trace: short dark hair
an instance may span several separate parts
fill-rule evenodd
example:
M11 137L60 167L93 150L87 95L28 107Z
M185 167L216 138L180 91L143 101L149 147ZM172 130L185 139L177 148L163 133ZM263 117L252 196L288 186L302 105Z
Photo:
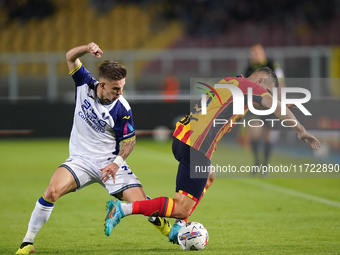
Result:
M117 81L122 79L126 77L127 73L127 71L125 67L117 62L109 60L105 60L99 67L99 77L101 77L109 80L112 81L112 80Z
M263 67L261 68L260 68L253 72L254 73L263 73L267 74L271 81L274 82L276 88L279 84L278 79L275 73L271 68L267 67Z

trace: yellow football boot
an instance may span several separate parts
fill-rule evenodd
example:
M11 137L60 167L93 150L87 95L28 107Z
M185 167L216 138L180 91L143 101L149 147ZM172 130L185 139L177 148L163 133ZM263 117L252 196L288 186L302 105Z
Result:
M159 232L168 237L171 229L172 227L170 223L167 219L160 217L158 217L159 220L154 221L156 222L151 222Z
M29 244L25 246L22 245L15 254L29 254L34 252L34 248L33 244Z

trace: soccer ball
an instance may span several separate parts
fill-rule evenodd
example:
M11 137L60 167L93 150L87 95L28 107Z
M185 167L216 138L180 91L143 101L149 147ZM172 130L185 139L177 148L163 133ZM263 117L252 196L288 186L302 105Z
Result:
M188 223L179 230L178 237L178 242L182 249L185 250L200 250L204 249L208 242L209 237L208 232L205 227L201 224L197 222L191 222L189 223Z

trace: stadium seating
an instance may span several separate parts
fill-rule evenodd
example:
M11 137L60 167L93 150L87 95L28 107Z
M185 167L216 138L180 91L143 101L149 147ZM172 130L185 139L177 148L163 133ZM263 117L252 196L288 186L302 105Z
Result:
M52 0L55 10L54 14L44 19L33 19L24 24L15 20L5 26L0 34L0 52L65 52L75 46L85 44L93 41L100 45L103 50L144 49L167 48L181 33L180 26L175 22L169 23L160 28L155 28L155 23L153 19L159 11L158 5L152 5L142 6L131 4L118 4L106 12L100 13L90 6L90 2L81 0ZM47 72L47 68L45 64L25 64L18 67L19 74L39 75ZM67 67L58 65L58 73L67 73ZM6 11L1 10L1 21L5 22ZM2 68L1 74L7 73L8 68Z

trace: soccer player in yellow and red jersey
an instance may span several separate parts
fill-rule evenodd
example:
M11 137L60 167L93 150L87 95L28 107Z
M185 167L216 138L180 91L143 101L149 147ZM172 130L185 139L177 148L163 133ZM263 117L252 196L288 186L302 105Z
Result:
M186 219L191 213L199 201L207 183L209 173L195 172L195 166L201 166L207 169L211 163L211 158L219 141L225 133L230 132L233 127L231 120L235 123L236 120L244 116L248 110L248 103L244 104L244 114L234 114L233 105L233 100L237 101L237 97L232 95L231 90L215 88L208 92L217 100L220 101L221 105L211 103L212 98L207 99L206 115L202 114L202 107L201 102L196 104L192 112L177 123L174 133L172 148L174 156L179 162L178 170L176 180L176 193L174 198L164 197L159 197L154 199L142 201L136 201L132 203L122 203L116 200L111 200L107 202L107 214L105 222L105 233L109 236L113 228L120 222L121 218L133 214L143 214L147 216L157 216L170 217L180 219ZM276 76L272 69L265 67L257 70L247 79L240 77L226 78L219 82L235 86L243 92L244 97L248 97L248 87L252 88L252 98L253 106L258 109L267 109L271 108L273 100L272 91L278 81ZM281 115L281 104L279 101L274 114L297 132L298 138L304 142L308 141L313 149L321 147L320 142L301 125L289 109L286 109L286 115ZM177 242L177 235L179 230L185 223L175 223L169 235L169 241ZM229 120L223 125L214 125L214 119L220 119Z

